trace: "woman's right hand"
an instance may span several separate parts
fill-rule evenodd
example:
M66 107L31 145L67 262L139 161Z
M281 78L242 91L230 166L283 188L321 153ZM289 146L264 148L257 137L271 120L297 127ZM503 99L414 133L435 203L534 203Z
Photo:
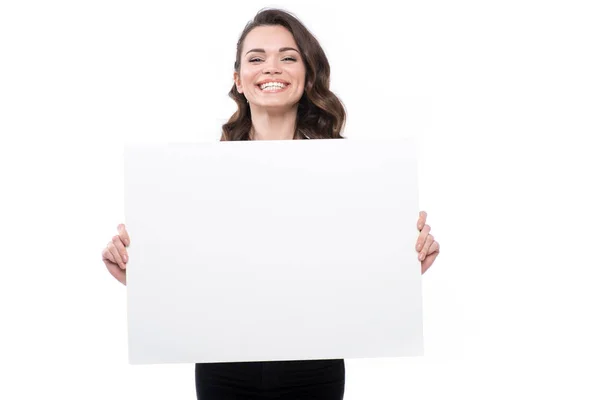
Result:
M111 275L125 286L126 284L126 265L128 261L128 256L126 248L130 245L130 239L124 224L119 224L117 228L119 234L115 236L112 239L102 251L102 259Z

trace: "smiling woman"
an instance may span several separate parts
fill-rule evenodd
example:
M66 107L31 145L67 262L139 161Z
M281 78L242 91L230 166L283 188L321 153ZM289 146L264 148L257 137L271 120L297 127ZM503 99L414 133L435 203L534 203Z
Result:
M222 127L222 141L259 140L331 139L343 138L341 134L345 123L346 113L341 101L329 90L330 66L323 50L313 35L292 15L280 10L268 9L260 12L245 28L238 42L233 77L234 82L229 94L237 104L238 109ZM345 387L345 365L343 359L324 359L253 362L197 363L195 367L196 391L198 400L257 399L343 399ZM112 239L103 250L102 258L109 272L122 283L126 285L127 250L132 241L123 223L118 228L119 234ZM429 268L439 253L439 244L434 241L426 221L427 215L423 211L417 221L418 236L416 246L423 273Z
M316 39L292 14L277 9L268 9L260 12L247 24L238 41L233 77L234 83L229 95L237 103L238 109L224 126L221 141L252 140L281 140L292 139L341 138L346 114L342 103L329 89L330 66L324 52ZM345 367L343 359L328 360L310 360L196 364L195 374L197 398L202 400L217 399L265 398L292 399L343 399L345 383Z
M290 13L274 9L267 9L260 12L247 24L238 41L233 77L234 83L229 94L239 108L223 126L222 141L250 140L288 140L293 139L342 138L341 132L344 126L346 114L342 103L329 89L330 67L324 51L314 36ZM197 398L201 400L263 398L292 399L343 399L345 384L345 365L343 359L326 360L297 360L264 362L208 363L197 364L195 369Z
M221 140L226 141L233 140L342 138L346 115L343 104L329 88L330 78L330 66L324 51L316 39L296 17L289 13L279 10L270 9L259 12L253 20L247 24L238 41L234 71L234 83L229 93L230 97L237 103L238 109L224 126Z

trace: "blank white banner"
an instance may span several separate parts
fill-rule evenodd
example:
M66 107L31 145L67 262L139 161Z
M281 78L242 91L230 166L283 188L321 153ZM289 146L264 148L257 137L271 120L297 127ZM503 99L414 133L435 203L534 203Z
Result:
M411 139L379 140L330 139L314 140L151 144L130 144L125 147L125 223L131 238L127 276L129 361L133 364L259 361L412 356L423 355L421 272L415 246L418 233L418 190L416 145Z

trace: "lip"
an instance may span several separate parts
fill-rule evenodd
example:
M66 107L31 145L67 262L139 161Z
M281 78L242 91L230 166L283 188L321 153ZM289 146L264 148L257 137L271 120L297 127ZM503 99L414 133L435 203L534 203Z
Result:
M280 93L287 90L290 86L290 83L286 81L282 80L274 79L269 79L258 82L256 85L257 89L259 90L261 94L265 94L270 95ZM267 90L263 90L260 86L264 84L269 82L273 82L280 83L284 85L284 87L280 88Z
M277 83L281 83L286 85L286 86L290 84L288 81L277 79L267 79L265 80L260 81L255 85L259 86L262 85L266 83L272 83L270 82Z

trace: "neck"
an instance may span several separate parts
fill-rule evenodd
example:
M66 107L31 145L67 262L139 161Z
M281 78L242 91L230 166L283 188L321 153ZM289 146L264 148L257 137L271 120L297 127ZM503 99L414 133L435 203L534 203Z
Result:
M284 112L280 111L257 110L251 109L252 121L252 130L250 136L252 140L293 140L295 135L297 111L297 106Z

